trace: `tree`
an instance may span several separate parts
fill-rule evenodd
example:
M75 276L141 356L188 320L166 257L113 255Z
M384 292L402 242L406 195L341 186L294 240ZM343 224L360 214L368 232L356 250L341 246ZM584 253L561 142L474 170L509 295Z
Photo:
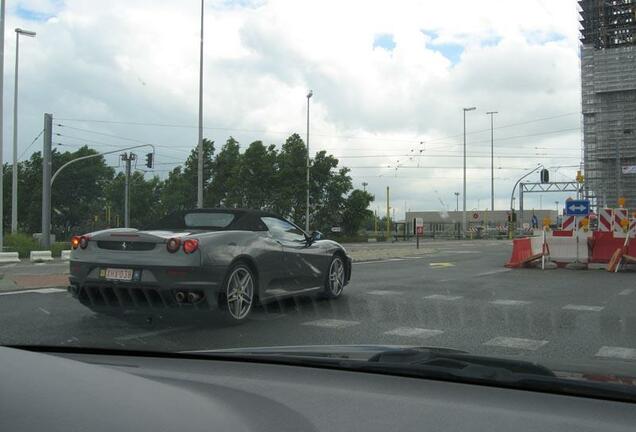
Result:
M198 148L192 150L183 167L177 167L170 172L161 189L160 202L162 214L166 214L174 211L196 207L197 202L198 162ZM203 145L204 161L203 166L204 188L204 198L205 200L205 191L211 181L212 175L212 166L213 162L212 158L215 150L213 141L203 139ZM204 200L204 205L210 204Z
M147 181L142 172L137 171L132 173L129 183L130 227L143 227L149 225L163 216L162 208L158 203L162 194L162 190L164 183L156 176ZM119 226L123 226L125 218L124 208L125 192L125 173L119 173L110 184L106 192L108 204L110 208L111 221L107 221L107 226L116 226L115 215L118 215Z
M276 178L278 152L273 144L266 148L261 141L255 141L249 145L243 154L239 172L241 194L243 199L241 205L242 207L259 209L269 209L273 207L274 201L274 196L273 192L277 189Z
M287 139L277 157L277 165L278 169L275 178L276 189L272 191L273 193L274 201L272 206L274 211L286 217L288 217L298 224L304 227L306 203L306 148L304 143L298 134L293 134Z
M368 208L370 204L374 199L374 196L363 190L355 189L351 193L347 198L344 206L344 210L342 214L342 223L345 233L352 235L357 234L366 219L370 217L373 213Z
M243 203L240 185L242 181L240 177L241 156L238 142L234 138L230 137L215 158L212 163L211 175L212 179L206 191L206 200L211 206L240 207Z

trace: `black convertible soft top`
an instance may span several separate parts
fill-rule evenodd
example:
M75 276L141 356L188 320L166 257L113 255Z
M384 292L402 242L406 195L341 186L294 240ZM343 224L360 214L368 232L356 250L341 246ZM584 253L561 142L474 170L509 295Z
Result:
M193 209L177 211L170 214L153 224L143 229L150 230L202 230L206 231L210 230L219 231L235 230L256 231L267 231L267 228L260 218L265 217L281 217L273 213L265 211L250 209L226 208L198 208ZM186 215L194 213L217 213L232 214L234 217L228 225L222 227L216 226L189 226L186 222Z

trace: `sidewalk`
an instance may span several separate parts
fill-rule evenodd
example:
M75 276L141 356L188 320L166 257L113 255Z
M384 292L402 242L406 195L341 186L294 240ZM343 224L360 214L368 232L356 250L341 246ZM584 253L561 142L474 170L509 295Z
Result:
M0 292L15 291L27 289L55 287L64 288L68 285L68 265L63 265L54 262L54 263L38 265L32 264L8 265L0 266Z

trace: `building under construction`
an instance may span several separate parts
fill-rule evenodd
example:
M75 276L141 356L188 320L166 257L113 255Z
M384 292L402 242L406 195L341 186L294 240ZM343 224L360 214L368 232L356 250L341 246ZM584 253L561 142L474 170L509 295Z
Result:
M584 160L587 194L598 206L615 206L619 196L625 196L628 208L636 208L636 0L579 0L581 11L581 66Z

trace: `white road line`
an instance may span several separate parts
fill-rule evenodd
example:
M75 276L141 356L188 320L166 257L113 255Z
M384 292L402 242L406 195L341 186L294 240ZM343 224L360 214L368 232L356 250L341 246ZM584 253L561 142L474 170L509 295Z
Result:
M536 340L519 338L509 337L496 337L484 343L484 345L528 350L533 351L537 350L549 342L545 340Z
M490 271L479 273L475 275L477 277L482 276L495 275L493 274L505 273L510 271L513 270L508 268L504 268L502 269L492 270Z
M426 296L424 297L425 299L434 300L453 301L461 299L464 296L454 296L437 294L433 294L433 295Z
M312 321L301 323L301 325L310 326L320 327L325 328L343 328L355 326L361 323L357 321L349 321L333 319L322 319L320 320Z
M169 333L182 331L183 330L191 329L193 327L187 326L183 326L181 327L175 327L162 330L146 332L126 335L113 338L117 341L126 341L130 340L143 338L157 336Z
M632 294L634 291L634 289L625 289L618 293L618 295L624 296Z
M599 312L603 310L605 308L602 306L578 305L572 304L568 304L561 309L566 310L584 311L593 312Z
M53 288L40 288L42 289L38 289L22 290L18 291L4 292L0 293L0 296L5 295L13 295L18 294L35 293L46 294L55 293L66 292L66 290L65 289Z
M403 261L406 259L400 258L393 258L391 259L379 260L367 261L363 261L355 262L352 264L370 264L381 263L392 262Z
M45 309L41 307L37 308L42 312L48 315L50 315L50 312Z
M531 303L530 301L512 300L505 300L501 299L503 300L498 300L490 301L489 303L494 305L509 306L520 306L527 305Z
M597 357L615 358L623 360L636 360L636 349L632 348L616 347L606 346L602 346L596 354Z
M382 296L397 295L399 295L404 294L400 291L382 290L371 290L373 291L368 291L367 294Z
M439 335L443 333L441 330L437 330L418 328L401 327L383 333L386 335L399 336L406 337L410 337L427 338Z

